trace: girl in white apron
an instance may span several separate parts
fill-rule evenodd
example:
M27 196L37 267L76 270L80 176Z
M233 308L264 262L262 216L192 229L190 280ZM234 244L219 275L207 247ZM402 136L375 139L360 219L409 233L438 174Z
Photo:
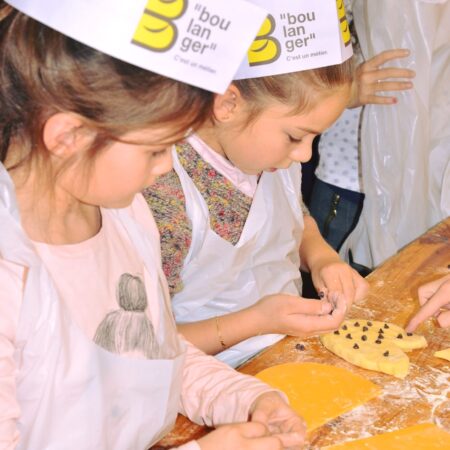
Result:
M144 195L153 211L161 234L163 266L171 288L173 310L181 332L203 350L235 367L286 335L308 336L337 328L354 300L366 295L367 284L359 274L341 260L338 255L322 238L313 219L302 210L301 189L301 163L310 160L312 139L327 128L337 119L348 103L353 69L349 59L338 65L303 70L301 59L294 67L286 65L283 53L266 64L254 62L229 88L226 93L215 97L213 117L192 136L173 148L174 170ZM266 49L279 37L274 31L283 24L282 18L302 16L301 6L292 2L256 2L270 5L272 15L254 46L263 46L262 40L267 38ZM300 268L311 273L314 286L325 297L321 302L301 298ZM250 49L249 62L254 57Z
M0 10L0 104L0 286L0 448L36 450L65 449L108 450L147 449L171 429L179 411L198 422L213 426L225 423L246 422L250 414L252 423L231 424L181 448L188 449L241 449L297 447L304 439L304 422L288 407L283 396L255 379L237 373L204 354L178 336L170 308L170 299L161 266L158 232L143 198L136 194L173 166L168 145L202 121L203 110L209 108L211 96L203 91L135 67L71 39L2 3Z

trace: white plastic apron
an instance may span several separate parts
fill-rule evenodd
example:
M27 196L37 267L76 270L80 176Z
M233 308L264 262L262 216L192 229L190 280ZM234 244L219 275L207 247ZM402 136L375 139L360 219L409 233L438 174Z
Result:
M18 449L37 450L110 450L147 449L172 427L176 418L179 401L184 349L177 336L159 264L159 249L150 237L123 211L102 211L102 214L113 214L125 229L145 262L147 286L149 307L158 308L160 319L156 332L160 346L165 349L164 360L147 360L127 358L107 352L88 339L71 319L61 299L59 299L49 274L34 251L21 228L12 182L0 163L0 257L29 268L18 325L16 359L18 367L17 392L21 413L18 425L21 437Z
M172 305L177 322L181 323L192 322L222 315L245 308L255 303L264 296L283 292L298 295L301 290L299 251L303 228L303 215L300 201L301 169L299 164L294 164L288 169L270 173L262 173L243 231L237 244L233 245L218 235L211 229L207 204L180 162L173 149L174 167L180 179L185 194L187 215L192 222L192 243L181 273L184 289L172 297ZM218 354L217 358L235 367L266 347L280 340L284 336L272 334L252 337Z

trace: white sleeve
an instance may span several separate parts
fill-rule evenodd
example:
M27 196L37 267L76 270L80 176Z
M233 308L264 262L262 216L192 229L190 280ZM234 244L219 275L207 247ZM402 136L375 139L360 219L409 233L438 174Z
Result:
M16 448L19 440L19 434L17 426L17 421L20 416L20 408L16 396L16 378L18 369L14 358L16 331L22 297L24 269L20 267L0 259L0 376L0 449L5 450L12 450Z

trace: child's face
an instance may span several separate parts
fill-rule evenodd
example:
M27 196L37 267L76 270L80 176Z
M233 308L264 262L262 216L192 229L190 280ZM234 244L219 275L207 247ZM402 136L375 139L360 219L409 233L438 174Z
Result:
M329 94L321 96L314 107L307 112L292 116L292 107L279 103L267 107L255 120L242 130L238 127L228 128L227 133L221 133L220 140L223 155L242 171L248 174L258 174L264 171L273 171L289 167L294 162L306 162L311 158L312 150L312 142L315 136L327 129L340 115L345 108L349 99L350 91L349 86L343 86Z
M170 135L170 130L145 129L128 133L120 138L126 142L115 142L105 149L100 151L95 158L87 163L91 165L88 169L87 190L85 177L73 177L65 181L65 185L77 199L84 203L110 208L120 208L129 206L136 194L156 181L157 177L170 171L172 167L172 160L170 148L173 143L179 141L182 136L178 135L168 141L167 136Z

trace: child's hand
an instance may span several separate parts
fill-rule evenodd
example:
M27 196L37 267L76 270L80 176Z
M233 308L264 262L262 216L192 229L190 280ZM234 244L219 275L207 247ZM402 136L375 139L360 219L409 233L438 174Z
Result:
M251 307L256 314L254 322L258 324L257 332L261 334L268 334L273 333L286 334L294 336L305 337L329 332L339 327L340 323L344 320L346 311L346 302L342 295L337 297L332 303L326 299L320 300L314 300L287 294L276 294L264 297Z
M283 450L283 445L281 439L276 436L271 436L266 426L261 423L241 423L221 426L204 437L197 441L202 450Z
M421 286L418 291L419 302L421 306L419 310L406 327L406 331L413 332L420 324L431 316L435 316L438 322L441 327L450 327L450 275L450 274L441 278ZM441 308L449 310L449 311L441 311Z
M334 260L324 260L317 264L311 270L311 274L313 283L318 292L322 294L324 298L338 294L343 296L347 305L348 310L354 302L357 302L366 296L368 291L368 283L357 271L352 268L346 263L341 260L338 261Z
M289 448L290 450L301 449L305 441L306 431L306 423L285 401L277 392L270 392L262 395L256 399L250 411L250 421L256 423L260 423L266 426L270 434L279 438L282 444L282 448Z
M396 97L378 95L379 92L388 91L397 91L411 89L413 85L410 81L399 81L400 78L414 78L415 72L409 69L391 68L380 68L383 64L394 59L407 57L411 53L406 49L395 49L382 52L365 62L361 64L356 68L354 80L352 86L352 93L348 108L352 108L368 104L394 104L398 101ZM393 78L395 81L386 81Z

